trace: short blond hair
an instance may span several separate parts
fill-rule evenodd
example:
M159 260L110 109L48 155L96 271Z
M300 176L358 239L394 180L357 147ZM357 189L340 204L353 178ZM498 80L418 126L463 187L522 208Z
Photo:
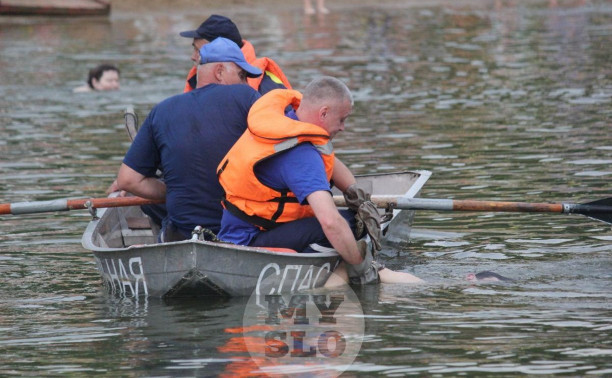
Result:
M352 107L353 103L353 98L351 93L347 86L339 79L329 76L322 76L311 81L306 87L302 93L303 97L302 101L307 103L318 104L332 100L333 101L349 101Z

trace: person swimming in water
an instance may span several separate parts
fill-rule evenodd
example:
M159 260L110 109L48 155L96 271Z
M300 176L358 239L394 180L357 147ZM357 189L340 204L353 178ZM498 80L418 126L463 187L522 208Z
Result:
M119 81L120 77L120 70L115 66L111 64L101 64L89 70L87 84L73 89L74 93L97 91L109 91L118 90L120 87Z

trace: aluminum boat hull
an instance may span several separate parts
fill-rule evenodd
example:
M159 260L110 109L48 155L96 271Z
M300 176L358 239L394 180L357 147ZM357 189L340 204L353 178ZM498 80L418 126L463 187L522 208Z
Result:
M335 251L316 253L295 253L197 240L198 239L167 243L156 243L156 230L137 206L100 209L85 231L82 240L83 246L93 252L97 267L108 290L122 296L180 297L189 296L247 296L253 294L280 294L322 286L341 260ZM429 171L416 171L356 177L359 183L374 194L404 195L408 197L416 197L430 175ZM383 243L395 243L407 240L413 212L393 210L394 216L384 227Z

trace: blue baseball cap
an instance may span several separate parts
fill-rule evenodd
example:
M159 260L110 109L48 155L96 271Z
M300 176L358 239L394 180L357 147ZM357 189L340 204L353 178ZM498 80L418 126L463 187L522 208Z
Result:
M246 71L248 77L254 78L259 76L263 73L260 69L249 64L246 60L243 53L236 43L224 37L218 37L211 42L202 46L199 52L200 54L200 64L203 64L217 62L233 62Z

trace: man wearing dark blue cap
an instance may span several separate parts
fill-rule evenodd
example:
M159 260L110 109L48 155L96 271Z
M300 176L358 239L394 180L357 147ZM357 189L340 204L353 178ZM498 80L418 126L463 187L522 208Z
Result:
M221 37L201 47L199 55L196 90L168 98L154 107L140 128L122 163L117 180L118 188L142 197L153 199L165 199L167 212L163 220L160 241L170 241L188 239L195 226L200 225L216 233L219 229L222 210L220 202L224 194L216 176L216 167L230 148L246 129L247 114L251 106L261 95L246 84L246 78L256 78L262 74L261 70L247 63L238 45L228 39ZM163 181L158 179L155 174L159 167L163 173Z
M276 62L267 57L257 58L253 47L251 43L243 39L237 27L229 18L219 15L212 15L195 30L184 31L179 34L183 37L192 38L193 51L191 58L194 64L187 76L184 92L188 92L192 90L196 87L196 74L200 48L205 44L213 41L218 37L224 37L236 43L241 49L248 63L261 69L265 74L255 78L249 78L247 81L249 85L262 94L264 94L273 89L291 89L291 86L285 75Z

